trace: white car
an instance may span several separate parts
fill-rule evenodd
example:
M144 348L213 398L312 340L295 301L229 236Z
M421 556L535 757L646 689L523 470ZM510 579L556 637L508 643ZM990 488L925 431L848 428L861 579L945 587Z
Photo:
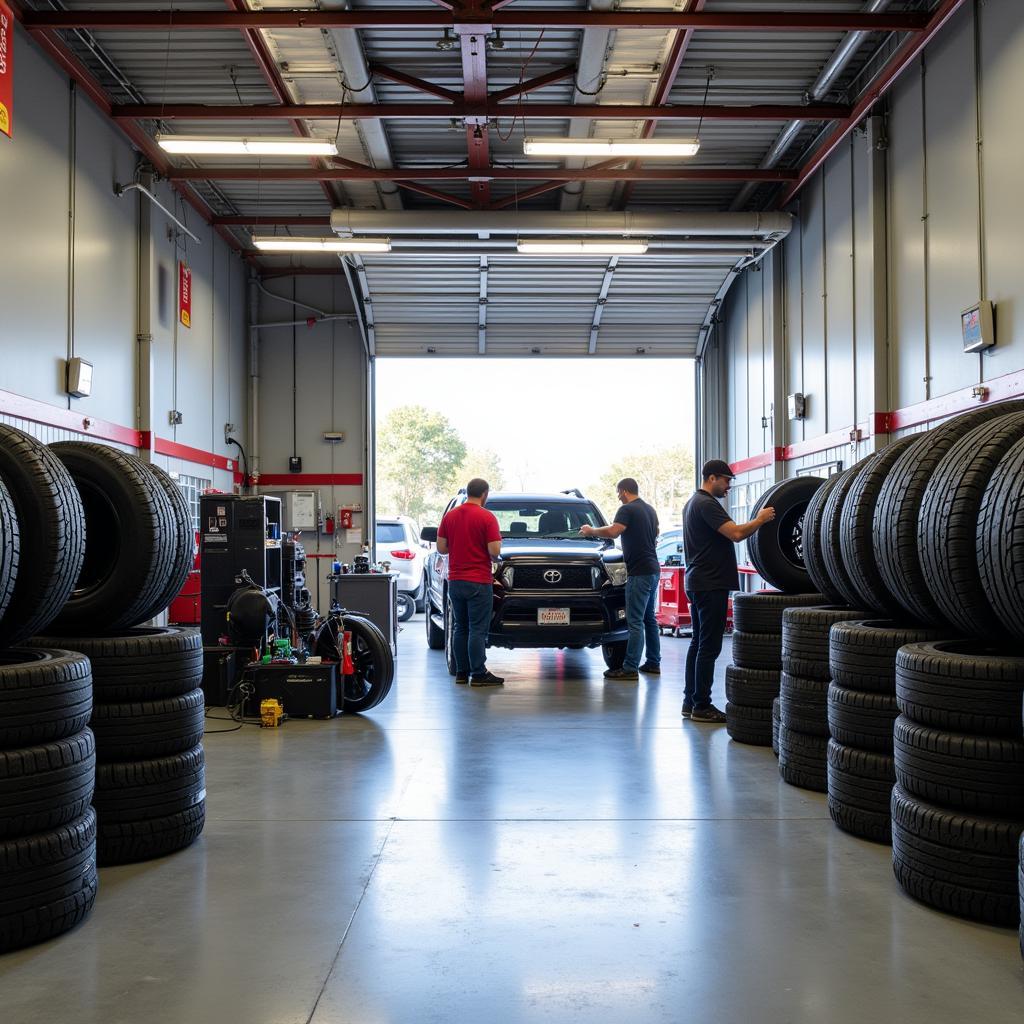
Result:
M411 518L403 516L378 517L376 521L376 562L391 562L391 572L398 572L398 611L399 621L407 621L417 610L422 611L424 598L424 565L430 546L420 540L418 527Z

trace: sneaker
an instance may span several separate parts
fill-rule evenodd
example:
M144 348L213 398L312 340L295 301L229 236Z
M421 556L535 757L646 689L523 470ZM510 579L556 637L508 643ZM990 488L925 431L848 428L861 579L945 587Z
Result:
M708 707L699 709L693 709L691 716L692 721L714 724L722 724L727 722L727 716L713 705L709 705Z
M474 676L470 678L469 685L476 687L494 686L503 685L505 680L501 677L499 677L487 670L483 675Z
M468 674L464 673L457 673L454 680L456 684L466 684L469 682L469 678Z
M639 666L638 672L650 675L660 675L661 673L660 665L647 662Z
M640 679L636 669L618 668L620 669L610 669L604 672L604 678L617 681L627 681L636 682Z
M693 709L692 705L684 703L681 709L681 716L685 719L690 719L693 713Z

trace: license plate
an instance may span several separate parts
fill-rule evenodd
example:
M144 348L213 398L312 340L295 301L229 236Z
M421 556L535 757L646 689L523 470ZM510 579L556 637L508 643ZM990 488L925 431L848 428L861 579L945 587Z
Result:
M537 613L537 620L539 625L564 625L570 623L570 609L566 608L540 608Z

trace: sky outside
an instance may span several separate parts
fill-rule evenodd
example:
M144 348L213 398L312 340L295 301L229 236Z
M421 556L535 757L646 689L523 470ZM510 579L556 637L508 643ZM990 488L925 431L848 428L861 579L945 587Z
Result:
M694 365L691 360L642 358L620 359L415 359L381 358L376 361L377 422L398 406L419 404L447 415L470 449L492 449L500 455L509 489L559 490L576 486L584 488L599 479L610 463L625 455L681 444L694 449ZM601 505L614 504L614 496L606 496L603 503L595 496Z

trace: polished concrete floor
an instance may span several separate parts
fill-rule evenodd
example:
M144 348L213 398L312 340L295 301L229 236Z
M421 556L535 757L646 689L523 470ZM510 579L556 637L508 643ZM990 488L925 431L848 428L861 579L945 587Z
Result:
M420 619L403 634L397 685L387 703L368 716L326 723L292 721L276 732L253 729L207 737L208 819L204 836L190 850L156 862L103 870L97 906L88 922L58 941L0 958L0 1021L7 1024L358 1024L440 1022L655 1022L813 1024L852 1022L1018 1022L1024 1019L1024 974L1014 933L964 923L910 902L892 881L888 850L841 834L830 822L823 797L781 784L770 750L731 744L724 729L680 721L681 671L687 640L666 639L663 678L606 685L599 653L492 652L491 666L509 679L501 691L455 687L439 653L426 651Z

